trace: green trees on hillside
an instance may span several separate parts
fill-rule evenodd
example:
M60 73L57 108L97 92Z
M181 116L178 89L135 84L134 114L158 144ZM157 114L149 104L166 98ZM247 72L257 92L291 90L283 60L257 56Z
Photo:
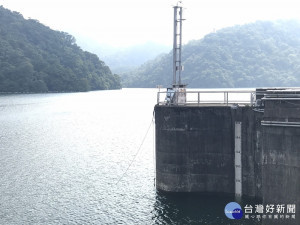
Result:
M188 87L199 88L221 88L244 87L279 86L300 86L300 23L295 21L260 22L227 28L221 30L215 33L211 33L200 40L192 41L183 47L183 64L185 69L182 75L183 82L188 84ZM170 85L172 80L172 54L170 53L145 64L135 71L127 74L123 79L125 85L131 87L155 87L156 84Z
M64 32L54 31L35 20L25 20L20 13L10 11L0 6L0 92L43 92L52 91L65 92L114 89L120 88L120 78L116 75L112 74L109 68L96 55L82 50L76 44L74 37Z

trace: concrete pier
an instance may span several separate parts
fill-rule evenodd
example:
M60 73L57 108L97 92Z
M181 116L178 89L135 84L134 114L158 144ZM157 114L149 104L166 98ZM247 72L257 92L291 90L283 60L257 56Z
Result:
M155 105L156 134L156 185L159 190L170 192L209 192L232 193L261 198L264 204L296 204L296 220L285 220L286 224L300 224L300 100L300 90L266 90L260 96L258 100L259 105L238 105L234 104L222 105L207 105L203 104L193 105ZM276 224L276 220L270 220L270 224ZM241 131L236 132L237 128Z
M243 124L241 132L243 153L241 158L242 162L242 193L254 197L261 197L261 156L260 145L255 144L260 137L260 125L255 121L262 117L261 113L255 112L249 107L211 106L201 106L197 107L191 106L155 106L156 135L156 158L157 188L161 190L173 192L214 192L235 193L235 143L234 139L235 129L235 121L239 121Z
M165 191L178 192L205 191L234 193L234 183L230 181L234 180L234 157L232 153L232 149L233 143L231 138L232 134L231 123L231 113L229 107L221 107L217 108L209 107L183 107L155 106L156 135L156 154L157 188Z

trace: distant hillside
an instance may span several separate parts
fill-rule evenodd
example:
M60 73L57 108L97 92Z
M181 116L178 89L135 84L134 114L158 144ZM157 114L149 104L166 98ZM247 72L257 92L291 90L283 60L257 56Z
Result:
M64 32L54 31L35 20L25 20L22 15L16 12L12 12L0 6L0 92L44 92L51 91L66 92L111 89L121 88L120 79L117 75L113 75L108 66L95 55L88 52L83 51L76 45L74 37Z
M83 38L78 40L78 42L83 48L87 50L95 53L102 59L103 59L113 72L118 74L122 74L129 71L137 68L149 60L163 53L169 52L172 48L172 47L155 43L150 42L129 47L123 48L119 48L107 46L100 45L93 41L87 41Z
M211 33L200 40L190 42L183 47L183 59L184 71L182 75L183 82L188 84L188 87L197 88L218 88L247 87L276 86L300 86L300 23L295 21L260 22L223 29L215 33ZM146 63L133 72L128 73L122 77L125 86L132 87L154 87L158 84L169 86L172 80L172 54L171 52Z
M154 43L146 43L142 45L133 46L128 48L121 49L113 54L103 55L103 58L105 61L112 69L115 73L122 74L131 70L137 68L149 60L163 53L165 53L169 52L172 48L173 47L170 47Z

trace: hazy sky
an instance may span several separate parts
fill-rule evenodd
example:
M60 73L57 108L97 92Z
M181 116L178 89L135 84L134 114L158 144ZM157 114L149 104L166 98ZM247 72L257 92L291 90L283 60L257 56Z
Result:
M83 37L92 39L104 44L108 44L114 46L126 46L143 43L149 41L172 45L173 15L172 5L176 5L177 1L169 0L0 0L0 5L23 14L25 18L29 17L37 20L53 29L65 31L77 37ZM224 27L251 22L258 20L270 20L295 18L300 20L300 0L183 0L184 12L184 16L187 20L184 22L183 31L183 40L186 44L189 40L196 39L200 39L206 34Z

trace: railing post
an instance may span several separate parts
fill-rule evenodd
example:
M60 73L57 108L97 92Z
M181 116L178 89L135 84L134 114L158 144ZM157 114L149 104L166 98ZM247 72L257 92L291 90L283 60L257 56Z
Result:
M157 95L157 103L159 106L160 96L160 92L158 92Z
M226 96L227 104L227 106L229 102L228 101L228 92L226 92Z
M200 92L198 92L198 106L200 103Z
M250 94L251 100L250 98L251 106L255 105L254 104L254 100L255 101L254 97L255 93L253 92L251 92Z
M224 104L227 104L228 106L228 92L224 91Z

